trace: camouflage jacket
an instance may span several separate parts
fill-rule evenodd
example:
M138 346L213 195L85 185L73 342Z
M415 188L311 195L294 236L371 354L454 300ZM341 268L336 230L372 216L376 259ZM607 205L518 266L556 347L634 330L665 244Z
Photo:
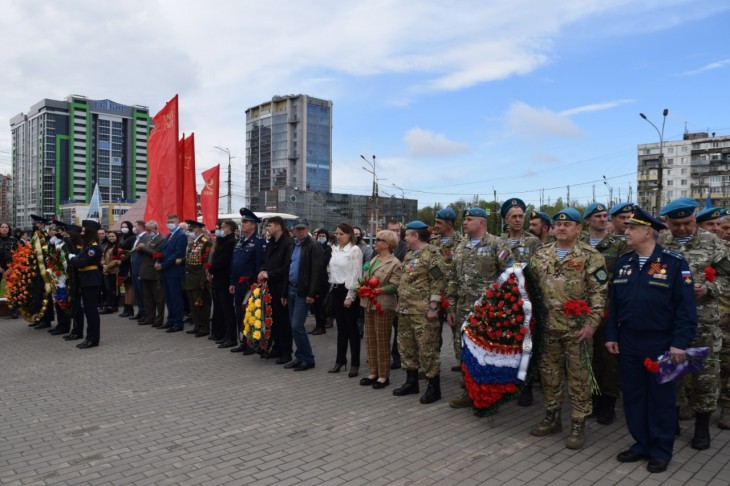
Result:
M629 252L630 250L625 239L611 234L609 234L596 245L595 249L603 255L609 276L613 275L616 262L619 257ZM579 241L589 245L589 234L586 231L579 236Z
M724 242L711 233L701 229L697 228L691 240L684 247L668 232L661 235L658 242L662 246L683 256L688 262L694 282L706 285L708 292L704 297L697 299L697 311L698 323L702 323L716 325L719 319L718 301L722 292L727 292L730 275L730 261ZM708 266L716 270L715 282L708 282L705 277L705 270Z
M459 232L454 232L451 238L448 242L444 243L441 240L441 236L437 234L433 234L430 239L429 243L439 249L442 255L442 262L447 270L453 266L453 258L456 247L459 245L464 237Z
M719 307L720 315L721 319L726 317L730 317L730 288L725 288L723 292L721 292L719 299ZM726 251L730 256L730 242L725 242L726 247Z
M487 286L493 282L506 268L512 264L512 258L509 249L501 239L491 234L487 234L471 249L469 236L465 236L454 251L453 264L449 271L447 290L447 296L452 308L457 312L457 318L461 319L471 310L475 302L486 290Z
M441 254L438 248L429 244L419 251L409 250L406 254L402 267L402 274L398 290L400 314L415 314L426 315L430 301L440 301L442 295L445 295L446 281L446 275Z
M565 315L563 311L564 304L570 300L582 300L588 302L592 312L584 321L595 329L603 318L609 277L603 256L589 245L579 241L561 261L557 258L556 243L547 244L538 249L528 268L533 274L541 289L543 309L546 313L548 329L552 331L564 331L577 330L579 325L573 318Z
M518 239L513 245L508 234L503 234L501 238L510 249L514 261L520 263L527 263L541 245L539 238L524 230Z

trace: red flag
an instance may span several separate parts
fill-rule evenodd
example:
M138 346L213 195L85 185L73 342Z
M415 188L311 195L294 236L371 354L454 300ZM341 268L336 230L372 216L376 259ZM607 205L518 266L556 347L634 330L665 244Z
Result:
M181 220L188 219L193 220L197 220L197 196L195 174L195 156L194 133L187 137L183 137L182 143L184 150L182 157L182 198Z
M207 170L202 173L204 184L200 197L201 208L203 217L202 222L210 231L214 228L218 218L219 198L219 188L220 164Z
M178 169L178 95L175 95L153 119L154 127L148 137L148 169L147 200L144 219L148 221L153 219L158 223L160 231L167 234L166 223L167 214L180 214L178 192L181 185L181 174Z

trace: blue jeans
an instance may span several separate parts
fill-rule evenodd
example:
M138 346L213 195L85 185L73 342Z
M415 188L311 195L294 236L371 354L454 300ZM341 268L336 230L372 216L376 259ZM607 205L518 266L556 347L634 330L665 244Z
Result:
M292 331L293 339L296 345L295 359L305 364L314 363L314 357L305 327L305 323L308 313L309 308L305 297L297 295L296 288L289 288L287 303Z

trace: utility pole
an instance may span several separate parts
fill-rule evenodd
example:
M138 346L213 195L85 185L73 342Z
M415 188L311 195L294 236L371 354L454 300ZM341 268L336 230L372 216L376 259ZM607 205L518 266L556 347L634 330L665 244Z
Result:
M215 148L226 153L228 157L228 169L227 190L227 196L228 200L227 213L230 214L232 213L232 191L231 187L232 177L232 173L231 160L236 157L231 156L230 150L227 148L223 148L216 146L213 148Z
M372 163L362 155L359 155L367 164L371 166L372 170L365 167L361 167L366 171L373 175L372 198L373 206L371 212L371 219L370 224L371 234L370 245L372 249L374 245L374 239L378 223L378 206L379 204L378 189L376 171L376 156L372 154Z
M570 205L570 187L568 184L567 189L567 194L566 207L569 207Z

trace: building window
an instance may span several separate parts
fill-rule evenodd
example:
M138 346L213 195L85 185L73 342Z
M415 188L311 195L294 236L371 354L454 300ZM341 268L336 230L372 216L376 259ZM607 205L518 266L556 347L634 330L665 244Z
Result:
M669 147L667 151L667 153L672 154L674 153L674 149L673 147Z
M687 184L687 180L685 179L681 179L680 184L682 186L686 186Z
M667 165L673 165L673 158L668 158L667 161Z
M673 180L668 180L667 182L667 186L673 186Z
M688 152L688 148L689 147L685 146L683 147L682 148L682 153L686 153Z
M682 168L681 171L681 175L686 175L687 171L687 169L686 168Z
M670 175L672 174L672 170L671 169L667 169L669 170L666 170L666 175Z

